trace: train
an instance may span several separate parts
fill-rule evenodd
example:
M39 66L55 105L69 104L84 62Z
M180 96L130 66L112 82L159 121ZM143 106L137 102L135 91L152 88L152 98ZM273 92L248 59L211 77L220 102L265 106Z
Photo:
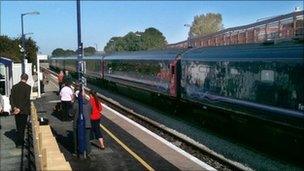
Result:
M288 41L257 43L182 49L171 49L144 51L128 52L120 52L95 56L83 57L86 64L86 71L85 76L116 84L127 86L153 93L160 94L176 101L180 101L198 104L206 107L235 113L246 116L267 120L296 128L303 131L304 127L304 81L303 77L304 73L304 45L303 41L290 40ZM51 67L59 69L65 69L76 73L77 56L70 57L50 57L49 62Z

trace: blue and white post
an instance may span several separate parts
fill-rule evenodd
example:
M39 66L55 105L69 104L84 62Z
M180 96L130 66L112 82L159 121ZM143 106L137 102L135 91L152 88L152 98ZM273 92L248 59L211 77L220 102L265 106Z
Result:
M78 47L77 52L78 56L77 61L78 81L80 90L78 98L79 109L79 113L77 123L77 130L78 150L79 154L84 156L84 158L86 158L86 154L85 131L85 119L83 113L83 92L84 90L83 85L85 81L84 76L83 78L84 72L83 52L83 45L81 41L81 25L80 6L80 0L77 0L77 22L78 42Z

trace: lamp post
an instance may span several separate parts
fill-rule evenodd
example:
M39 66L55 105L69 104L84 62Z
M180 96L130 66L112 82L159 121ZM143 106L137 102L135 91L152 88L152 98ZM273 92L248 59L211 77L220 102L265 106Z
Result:
M32 12L24 13L21 14L21 25L22 33L21 38L23 51L22 52L23 59L22 62L22 73L25 73L25 39L24 28L23 21L23 17L27 15L39 15L40 13L36 11Z
M83 44L81 40L81 17L80 4L80 0L76 0L77 18L77 31L78 43L77 56L78 54L77 61L77 67L78 75L79 89L80 89L78 97L79 115L77 122L77 126L78 138L77 136L78 143L77 141L78 147L78 152L86 158L86 150L85 137L89 135L85 135L85 119L83 113L83 104L84 96L83 98L84 90L85 78L83 77L84 71L83 52Z
M35 34L31 32L29 33L24 33L24 36L31 35ZM17 36L22 38L22 35L19 35Z
M188 48L191 47L191 39L190 35L192 34L189 34L187 40L188 44L187 42L188 46ZM189 24L184 24L185 27L189 27L190 30L191 26L190 24ZM189 30L189 32L190 32L190 31Z

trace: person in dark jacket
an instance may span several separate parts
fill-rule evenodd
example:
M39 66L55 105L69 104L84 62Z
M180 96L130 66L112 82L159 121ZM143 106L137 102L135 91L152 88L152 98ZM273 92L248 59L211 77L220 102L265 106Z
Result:
M63 84L67 84L65 85L69 84L72 84L72 79L71 75L70 75L68 70L66 70L64 71Z
M85 125L86 131L85 130L86 144L86 151L87 155L89 155L91 151L90 136L91 132L91 128L90 115L92 110L91 106L86 98L84 98L83 102L83 113L85 121ZM77 99L74 104L73 106L73 110L72 110L74 115L73 126L73 131L74 149L74 153L77 154L78 154L77 145L78 147L77 140L77 122L79 115L79 114L78 95L79 91L75 91L75 96ZM84 93L83 96L84 97Z
M28 79L28 75L24 73L21 76L21 81L13 86L11 92L10 98L10 102L12 110L12 114L16 115L15 116L15 120L17 131L16 147L19 148L24 145L24 132L26 125L28 117L29 114L30 116L30 100L31 86L27 84L26 83Z

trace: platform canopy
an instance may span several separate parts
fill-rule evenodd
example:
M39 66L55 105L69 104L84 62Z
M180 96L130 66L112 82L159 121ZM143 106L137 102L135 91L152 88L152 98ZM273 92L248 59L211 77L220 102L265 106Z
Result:
M0 63L2 63L7 66L10 65L12 65L12 60L7 58L1 57L0 58Z
M4 57L0 57L0 64L1 62L4 66L5 64L5 68L6 66L9 70L9 79L12 75L12 65L13 61L10 59Z

